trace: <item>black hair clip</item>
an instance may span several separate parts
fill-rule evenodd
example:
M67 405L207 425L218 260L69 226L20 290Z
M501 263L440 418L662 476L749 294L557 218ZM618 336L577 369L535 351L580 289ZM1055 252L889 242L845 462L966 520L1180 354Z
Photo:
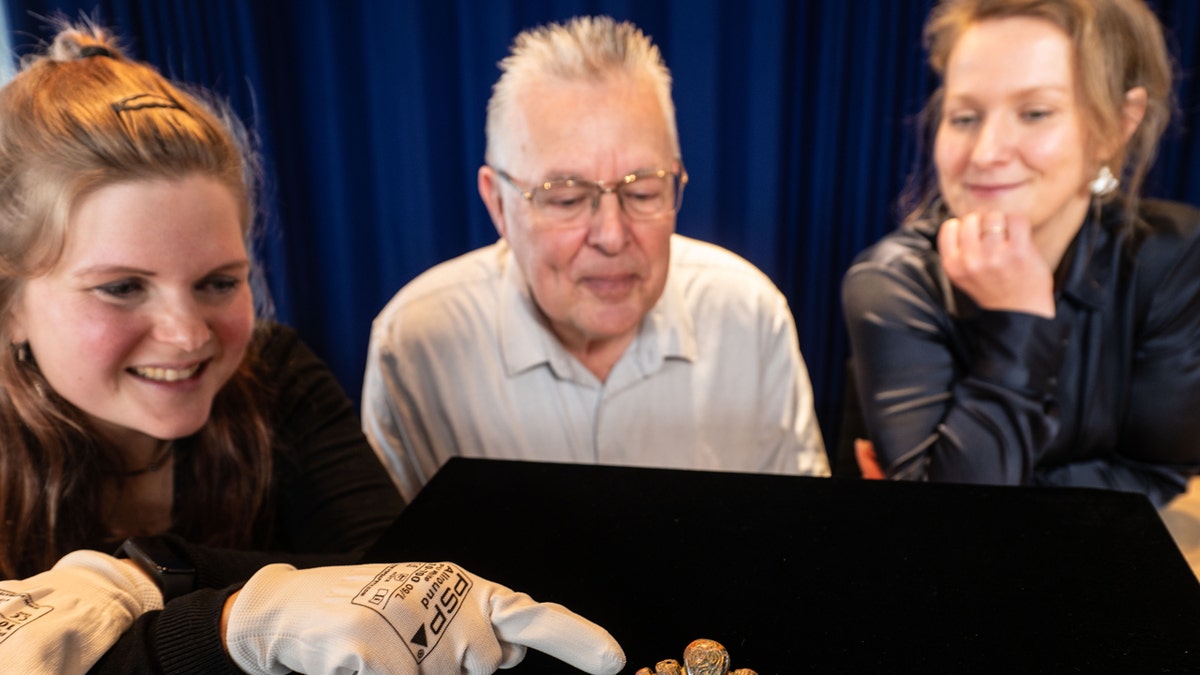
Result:
M80 58L87 58L99 56L107 57L113 59L117 58L116 57L113 52L106 47L99 45L87 45L80 48Z
M187 112L180 104L171 97L158 94L143 93L123 98L111 104L112 109L117 113L153 108L175 109Z

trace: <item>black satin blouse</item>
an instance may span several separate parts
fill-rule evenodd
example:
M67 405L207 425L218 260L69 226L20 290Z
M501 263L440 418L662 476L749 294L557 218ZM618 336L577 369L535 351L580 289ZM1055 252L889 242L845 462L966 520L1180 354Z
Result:
M939 220L905 225L859 255L844 277L843 298L863 419L885 473L892 478L1002 484L1039 484L1094 487L1143 492L1159 507L1185 489L1187 477L1200 470L1200 210L1176 202L1142 201L1139 227L1129 227L1117 208L1085 222L1056 271L1056 316L1052 320L1017 312L982 310L948 282L935 247Z

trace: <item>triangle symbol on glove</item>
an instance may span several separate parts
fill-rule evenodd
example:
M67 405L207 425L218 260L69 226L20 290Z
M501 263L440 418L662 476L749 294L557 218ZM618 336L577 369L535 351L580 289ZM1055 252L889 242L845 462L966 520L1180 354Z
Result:
M424 624L423 623L417 632L410 641L422 647L427 647L428 643Z

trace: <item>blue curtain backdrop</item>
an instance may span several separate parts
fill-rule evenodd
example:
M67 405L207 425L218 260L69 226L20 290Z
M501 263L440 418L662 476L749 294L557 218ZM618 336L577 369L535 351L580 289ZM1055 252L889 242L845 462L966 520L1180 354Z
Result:
M673 73L683 156L692 177L678 222L679 232L725 245L762 268L787 295L795 315L827 444L833 446L840 413L846 345L839 299L840 277L855 254L897 225L896 199L920 154L914 134L916 115L932 85L918 36L932 0L661 0L656 2L557 0L292 0L280 2L233 0L8 0L9 21L18 54L50 35L42 16L88 12L123 35L135 56L156 64L171 76L207 87L228 98L257 133L267 160L266 234L261 249L279 318L293 325L332 367L349 394L357 401L370 322L395 291L425 268L496 239L476 192L475 175L483 156L485 103L511 38L523 28L580 14L607 14L637 23L659 44ZM1164 20L1181 73L1181 122L1172 130L1148 185L1150 193L1200 204L1200 134L1192 133L1200 108L1194 76L1200 64L1200 3L1190 0L1152 2Z

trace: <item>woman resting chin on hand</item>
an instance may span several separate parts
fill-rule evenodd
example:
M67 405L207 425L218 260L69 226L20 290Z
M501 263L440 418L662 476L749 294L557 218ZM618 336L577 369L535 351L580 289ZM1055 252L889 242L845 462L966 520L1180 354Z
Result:
M1170 115L1171 71L1160 24L1142 0L1055 1L1039 3L943 0L930 15L924 36L941 85L926 110L936 172L902 227L859 255L843 280L843 300L851 341L857 390L869 441L856 452L876 472L890 478L1018 485L1086 486L1141 492L1160 506L1183 490L1200 465L1200 308L1200 212L1188 205L1138 199L1138 191Z

